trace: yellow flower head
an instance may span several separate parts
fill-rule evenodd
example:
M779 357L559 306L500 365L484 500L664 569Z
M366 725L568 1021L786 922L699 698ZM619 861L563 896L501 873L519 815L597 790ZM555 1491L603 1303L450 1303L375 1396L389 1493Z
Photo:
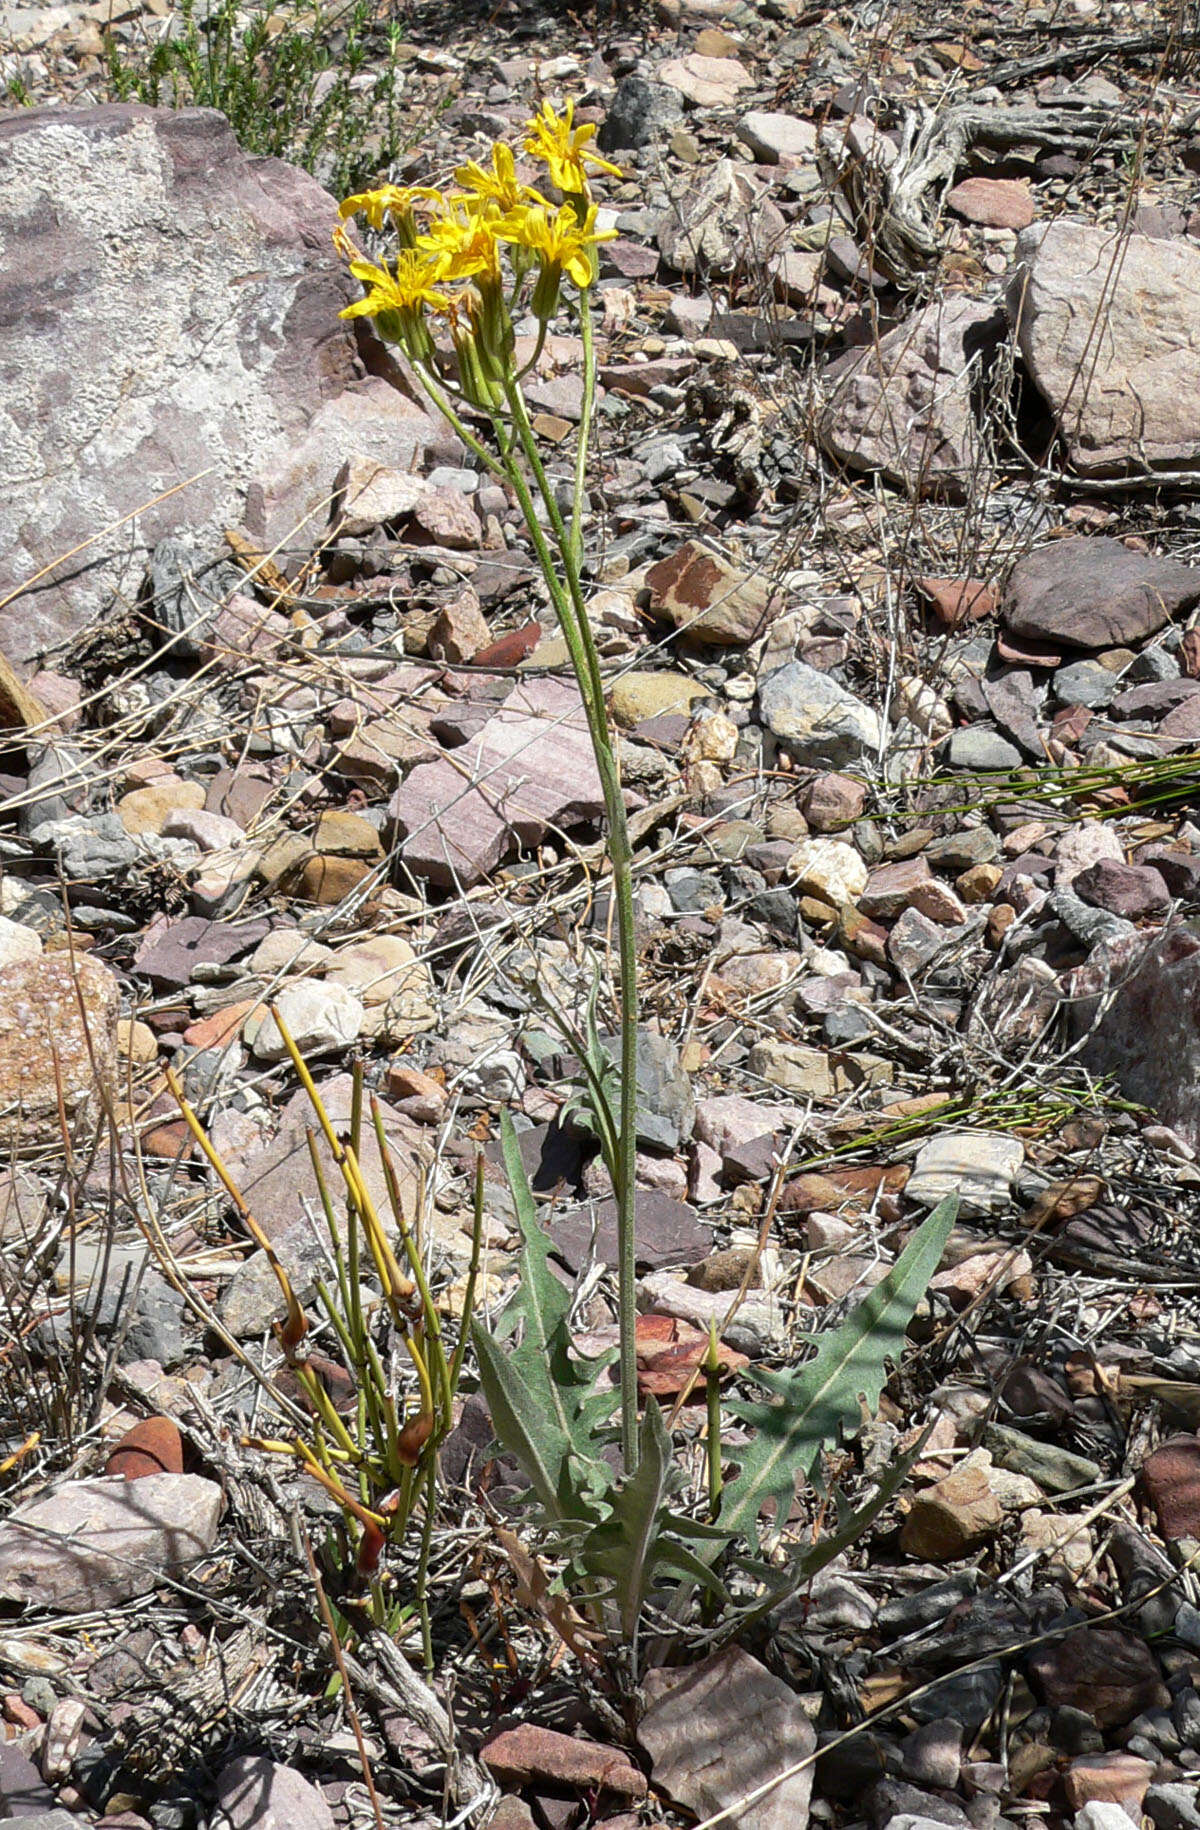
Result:
M497 205L502 213L515 207L535 194L517 181L513 154L510 148L502 142L495 142L492 149L491 171L472 161L455 169L455 178L458 184L480 201Z
M565 195L586 195L588 180L587 166L617 177L623 176L620 169L587 146L597 131L593 125L573 127L573 102L567 101L563 117L559 117L549 102L544 103L541 112L526 123L525 151L548 166L552 183Z
M597 243L616 237L616 229L596 231L597 207L589 206L581 222L573 206L564 205L555 210L539 205L522 205L495 225L494 233L498 238L528 249L538 257L543 269L558 275L565 271L580 290L590 286L595 278L593 248Z
M412 225L414 208L418 205L428 207L440 201L440 193L428 187L404 187L388 184L376 189L354 195L344 200L339 207L339 216L343 221L360 214L365 215L370 226L377 231L383 230L385 216L390 215L398 228Z
M499 217L493 206L471 207L478 199L452 200L444 213L435 218L418 240L418 249L441 258L444 263L443 279L454 280L472 278L499 279L499 253L496 240L496 227Z
M365 296L341 311L339 317L377 316L382 312L419 312L426 308L439 312L448 311L450 304L448 297L436 289L447 276L445 256L426 250L401 249L397 252L392 271L385 266L378 266L357 254L349 262L350 271L367 290Z

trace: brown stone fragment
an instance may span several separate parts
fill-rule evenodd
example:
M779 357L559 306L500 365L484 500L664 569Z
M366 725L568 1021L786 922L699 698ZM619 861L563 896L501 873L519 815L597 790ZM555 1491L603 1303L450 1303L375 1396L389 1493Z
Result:
M1027 227L1034 221L1037 206L1026 182L973 176L957 184L947 193L946 202L950 209L967 221L985 227L1018 231Z
M97 1102L97 1075L111 1085L116 1064L116 1028L120 1005L119 981L107 966L89 958L57 953L0 967L0 1143L7 1147L60 1142L59 1090L70 1121Z
M1071 1761L1063 1777L1065 1795L1071 1810L1078 1811L1086 1804L1094 1801L1114 1803L1126 1808L1135 1824L1140 1822L1142 1802L1157 1769L1150 1761L1128 1754L1106 1752L1080 1756Z
M480 1758L501 1784L516 1785L539 1783L582 1790L598 1789L629 1800L642 1799L648 1790L645 1777L620 1750L528 1723L523 1723L494 1735L480 1750Z
M182 1440L177 1426L168 1417L156 1416L141 1420L125 1433L109 1456L105 1466L105 1474L109 1476L122 1475L127 1481L158 1473L183 1473Z
M826 1177L815 1173L805 1173L794 1177L786 1183L781 1192L779 1206L780 1212L804 1215L816 1211L833 1211L840 1205L841 1195L836 1185Z
M1170 1541L1182 1538L1200 1538L1200 1436L1181 1434L1169 1438L1148 1456L1142 1465L1141 1476L1164 1538Z
M1195 679L1200 677L1200 628L1193 628L1186 631L1181 640L1179 651L1180 663L1185 677Z
M982 1467L958 1469L915 1498L901 1531L901 1546L908 1555L940 1561L958 1559L985 1542L999 1529L1003 1516L999 1500L993 1492Z
M1101 1178L1094 1176L1081 1176L1053 1182L1038 1195L1025 1214L1022 1224L1032 1230L1038 1230L1075 1217L1100 1203L1105 1197L1106 1185Z
M338 904L373 875L373 867L363 859L335 856L318 856L309 857L303 865L295 882L294 893L302 899L326 906Z
M724 558L697 541L689 541L650 568L645 577L654 611L668 619L679 631L695 641L713 645L740 645L754 640L766 624L771 593L768 579L740 571Z
M1144 1711L1169 1705L1169 1695L1153 1655L1145 1642L1117 1629L1081 1627L1055 1643L1033 1649L1028 1662L1047 1703L1086 1710L1103 1730L1120 1727Z
M816 777L800 797L800 808L811 829L819 833L837 832L854 823L862 814L866 799L866 785L855 778L839 773L830 773Z
M1010 903L997 903L990 911L987 924L987 935L989 943L996 948L1000 946L1008 929L1017 918L1017 912Z
M955 889L965 905L973 906L990 900L1004 873L999 866L989 863L981 863L969 867L955 881Z
M321 814L317 821L313 839L314 849L326 856L340 856L376 860L384 856L384 848L378 831L372 823L359 815L340 810L331 810Z
M936 616L946 625L954 627L963 622L980 620L994 614L996 606L995 592L985 581L974 579L959 579L936 576L923 576L914 580L914 585L928 600Z

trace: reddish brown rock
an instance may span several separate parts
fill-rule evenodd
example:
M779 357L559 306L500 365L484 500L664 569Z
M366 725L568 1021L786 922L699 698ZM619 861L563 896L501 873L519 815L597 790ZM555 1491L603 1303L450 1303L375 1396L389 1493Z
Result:
M1136 551L1111 537L1082 536L1048 542L1017 561L1007 579L1000 611L1007 632L1018 639L1096 649L1135 643L1162 628L1173 615L1200 602L1200 570L1171 559Z
M799 802L800 809L811 828L818 833L838 832L861 818L866 800L865 784L853 777L838 773L829 773L815 778L801 794Z
M460 747L451 758L414 768L388 804L404 863L413 874L440 884L474 885L519 844L536 844L550 826L568 827L598 815L604 804L579 691L563 682L547 679L517 688L478 736Z
M947 206L967 221L981 226L1019 231L1029 226L1035 220L1036 204L1027 184L1023 181L971 177L954 186L946 195Z
M6 1148L61 1142L60 1091L69 1122L97 1109L102 1095L98 1080L110 1088L115 1084L120 988L114 973L97 960L58 953L0 966L0 1142Z
M1185 748L1194 747L1200 740L1200 694L1195 694L1173 708L1161 721L1157 729L1157 736L1164 744Z
M224 1047L235 1040L245 1021L258 1006L256 998L236 1002L188 1025L183 1033L185 1042L191 1047L202 1050Z
M495 1734L480 1750L480 1758L500 1783L511 1785L538 1783L587 1791L600 1790L631 1801L646 1797L647 1785L644 1775L616 1748L567 1735L527 1722Z
M128 1481L159 1473L183 1473L182 1439L177 1426L169 1418L158 1416L143 1419L125 1433L107 1459L104 1472L109 1476L121 1475Z
M1169 1695L1154 1657L1145 1642L1117 1629L1081 1627L1057 1642L1033 1649L1028 1662L1047 1703L1085 1710L1104 1730L1120 1727L1145 1710L1169 1706Z
M1103 858L1075 874L1072 886L1075 894L1088 904L1133 921L1165 913L1170 906L1171 898L1163 878L1154 867L1132 865L1113 859Z
M478 651L473 658L476 666L501 668L515 666L534 651L542 637L543 631L537 620L530 620L517 628L509 631Z
M1133 1754L1107 1753L1079 1756L1071 1761L1063 1776L1063 1784L1068 1806L1075 1812L1091 1801L1115 1803L1125 1808L1134 1824L1140 1823L1142 1802L1156 1771L1154 1764Z
M1148 1456L1142 1465L1141 1476L1164 1539L1194 1538L1200 1541L1200 1436L1181 1434L1169 1438Z
M929 575L916 578L913 582L918 590L926 597L939 620L952 628L965 621L977 621L994 614L996 606L995 594L990 585L978 579L961 579Z
M762 633L768 616L771 593L769 580L764 576L748 574L699 541L688 541L648 570L645 582L651 593L651 607L692 640L716 646L746 644Z
M865 915L873 919L887 920L896 918L913 903L914 894L933 879L927 860L919 856L883 865L871 871L864 889L858 899L858 908Z
M1003 1520L1002 1508L981 1466L955 1471L915 1497L901 1531L901 1546L908 1555L945 1562L962 1557L995 1535Z

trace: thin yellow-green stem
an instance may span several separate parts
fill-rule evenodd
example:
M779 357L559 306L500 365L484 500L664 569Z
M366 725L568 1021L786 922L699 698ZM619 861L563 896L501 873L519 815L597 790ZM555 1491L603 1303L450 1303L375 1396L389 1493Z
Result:
M518 440L542 498L562 562L572 614L570 621L560 616L586 713L609 826L608 845L617 921L620 998L620 1112L614 1186L618 1223L618 1317L622 1462L628 1474L636 1470L638 1459L636 1329L636 1144L638 981L631 850L623 795L606 713L602 673L587 615L574 551L541 459L521 390L510 378L506 385L506 395ZM542 561L557 607L563 595L560 581L554 580Z
M582 564L582 510L586 487L588 452L595 394L595 355L590 288L581 291L579 308L583 357L583 389L576 451L570 533L571 551L577 570Z
M416 1577L416 1593L421 1629L423 1661L427 1675L433 1675L434 1663L428 1595L428 1573L431 1550L436 1496L436 1457L428 1452L424 1481L425 1487L424 1508Z
M710 1519L715 1520L719 1514L722 1486L720 1370L718 1346L715 1324L710 1322L710 1335L704 1363L706 1386L706 1464Z
M449 1387L452 1401L457 1389L466 1350L482 1253L482 1239L484 1208L484 1158L482 1152L477 1158L474 1191L471 1254L464 1297L459 1339L450 1365ZM446 1420L447 1430L453 1425L452 1408Z

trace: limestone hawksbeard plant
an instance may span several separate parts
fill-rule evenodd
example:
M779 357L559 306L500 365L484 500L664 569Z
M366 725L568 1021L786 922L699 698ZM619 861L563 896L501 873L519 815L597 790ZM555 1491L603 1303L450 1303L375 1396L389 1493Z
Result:
M590 183L595 174L622 175L593 148L594 127L575 124L571 102L560 115L548 102L527 124L520 153L538 184L525 182L513 147L497 141L487 162L458 166L451 188L383 186L346 199L334 241L364 291L341 315L372 318L381 337L400 346L429 398L484 470L515 492L579 685L605 802L619 954L620 1055L615 1074L595 1033L580 1051L589 1114L614 1188L619 1220L619 1313L622 1452L627 1471L638 1462L635 1243L636 1052L638 993L630 843L598 656L585 607L581 578L582 524L595 387L595 361L591 301L597 274L597 246L617 232L600 226ZM521 383L540 358L551 323L564 310L577 315L582 349L583 389L569 518L565 519L541 457ZM394 238L394 249L374 260L356 247L345 224L355 218ZM532 354L518 365L517 326L534 335Z
M619 954L620 1047L614 1062L600 1035L595 983L579 1028L560 1017L579 1062L581 1081L568 1107L593 1130L613 1185L618 1216L620 1475L605 1456L615 1407L607 1354L585 1360L571 1335L572 1297L551 1268L551 1244L534 1201L511 1120L502 1114L501 1143L521 1240L516 1288L493 1330L471 1323L479 1376L498 1441L517 1459L529 1483L526 1499L573 1607L555 1618L565 1643L585 1661L601 1646L625 1661L630 1682L636 1684L640 1623L655 1619L668 1635L688 1619L697 1593L727 1609L724 1632L762 1617L856 1538L892 1498L924 1442L897 1458L864 1506L839 1509L839 1527L814 1544L802 1539L781 1572L775 1554L753 1555L762 1514L786 1520L800 1480L820 1483L824 1453L861 1424L864 1402L872 1412L953 1224L954 1202L943 1203L915 1232L889 1271L837 1328L824 1331L804 1366L745 1372L763 1396L725 1401L744 1432L733 1472L721 1469L720 1360L714 1338L701 1376L707 1400L707 1519L679 1497L688 1483L656 1399L647 1395L639 1424L636 1348L635 1209L638 979L629 835L601 673L581 585L582 525L595 377L591 308L601 230L590 187L593 174L616 171L589 145L594 131L547 106L528 123L521 150L553 196L525 181L511 147L494 144L488 163L459 166L454 190L384 187L346 200L342 213L395 236L395 251L377 263L359 252L341 227L337 239L365 293L344 315L368 317L405 352L416 378L484 470L514 491L577 677L603 792ZM521 387L558 313L577 315L583 364L583 395L567 520L542 460ZM739 1539L753 1550L738 1566L758 1587L744 1607L727 1588L719 1566ZM518 331L533 342L528 361L517 362ZM444 1389L452 1390L462 1363L458 1353Z

